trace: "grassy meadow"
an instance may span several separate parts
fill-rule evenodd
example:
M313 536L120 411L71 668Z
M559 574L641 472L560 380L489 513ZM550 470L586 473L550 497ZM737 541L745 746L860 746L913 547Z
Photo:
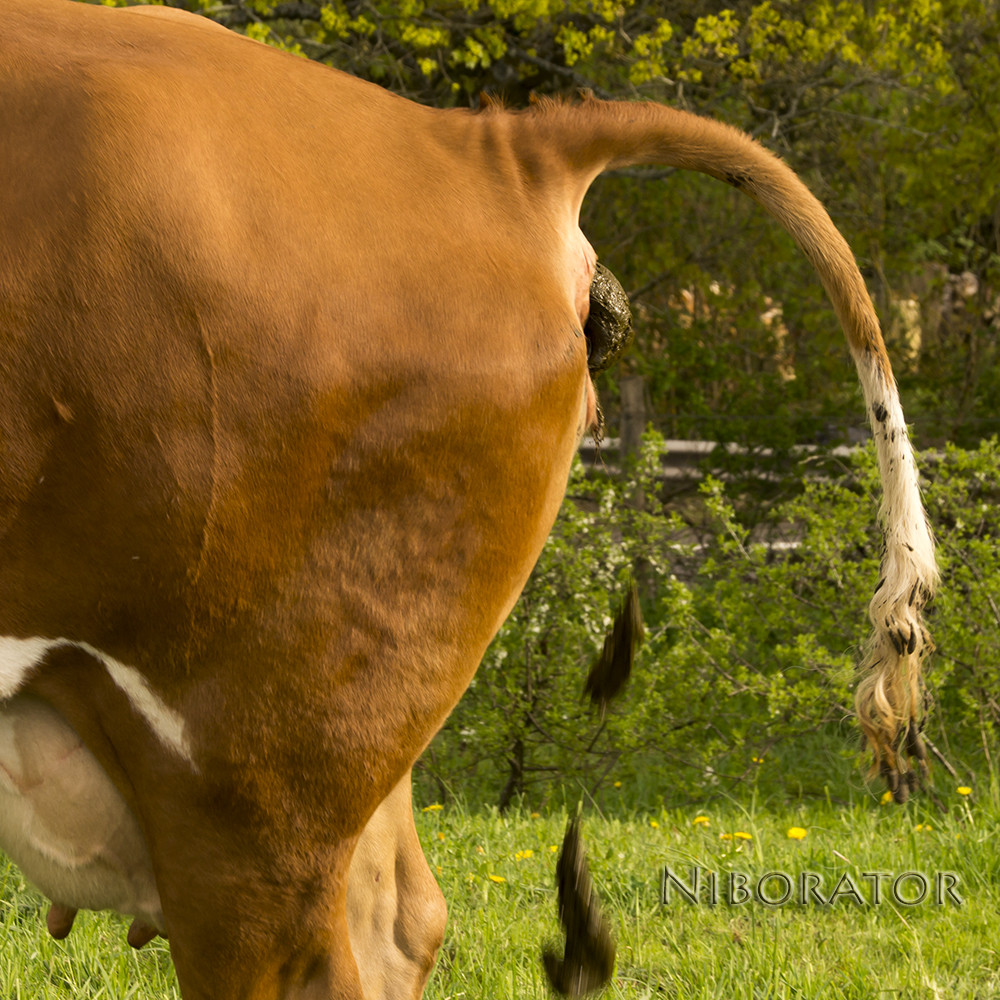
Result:
M585 834L594 880L619 943L615 980L605 996L616 998L825 998L984 998L1000 996L1000 810L993 796L962 795L938 781L938 794L950 808L945 816L924 796L900 808L863 794L843 804L820 798L808 802L758 801L757 795L679 810L585 809ZM546 997L539 955L544 943L557 939L554 869L566 812L469 812L458 806L433 804L417 812L418 831L451 910L446 940L426 994L429 999ZM127 922L111 915L81 913L68 940L54 943L44 930L45 902L4 859L0 865L0 998L170 998L180 996L165 941L158 939L138 953L126 946ZM726 903L728 872L747 874L751 888L762 873L780 870L796 880L792 898L782 906ZM666 863L687 882L692 864L721 873L718 905L690 904L675 889L668 904L661 903L661 873ZM924 872L930 883L927 900L910 906L894 901L889 880L882 880L882 902L874 906L865 872ZM804 871L820 874L825 897L846 871L855 882L865 903L860 906L845 894L832 905L799 903L799 874ZM935 904L935 872L954 872L963 905ZM912 898L920 884L912 878L899 886L899 895ZM773 899L782 896L782 881L772 879L764 890Z

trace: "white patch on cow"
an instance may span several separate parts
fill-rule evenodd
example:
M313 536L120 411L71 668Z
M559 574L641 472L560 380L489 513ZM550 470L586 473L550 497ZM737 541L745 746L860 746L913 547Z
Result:
M42 660L53 644L53 640L38 638L19 639L11 637L0 637L0 699L10 698L26 681L36 665Z
M85 643L76 643L77 646L96 658L102 663L113 681L128 698L133 707L147 722L152 730L167 747L193 765L193 759L185 731L185 721L180 714L168 707L149 685L145 677L135 668L123 664L99 650Z
M0 636L0 700L12 697L25 683L34 669L51 650L68 646L80 649L99 661L106 670L114 683L126 696L135 711L142 716L163 745L194 766L191 750L185 731L186 725L182 716L166 705L139 671L118 661L107 654L85 642L72 641L64 638L48 639L37 637L22 639Z

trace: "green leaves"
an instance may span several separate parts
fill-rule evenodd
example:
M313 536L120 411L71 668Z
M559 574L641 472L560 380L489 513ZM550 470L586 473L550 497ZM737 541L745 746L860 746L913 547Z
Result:
M397 83L435 101L451 101L455 72L472 71L460 84L467 97L499 82L509 87L511 74L529 86L556 90L574 82L559 70L582 66L588 83L621 93L652 83L756 86L776 72L800 74L800 68L841 64L881 74L901 74L910 86L930 77L943 93L953 86L940 30L946 15L940 0L883 0L866 13L860 3L813 0L804 3L738 2L691 18L688 7L673 0L403 0L373 0L363 6L341 0L326 4L266 4L258 0L231 7L190 0L225 23L245 23L244 10L253 9L286 45L312 44L312 55L364 75L390 57ZM355 52L338 44L350 40L374 43ZM483 73L500 60L506 69L499 77ZM428 89L427 61L435 62L433 89Z

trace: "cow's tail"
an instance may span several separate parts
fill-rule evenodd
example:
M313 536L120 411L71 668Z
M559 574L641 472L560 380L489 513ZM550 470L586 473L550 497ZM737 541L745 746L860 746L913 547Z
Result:
M536 131L534 139L558 153L577 210L588 185L604 169L640 164L663 164L710 174L751 196L783 225L813 264L837 312L859 374L876 443L883 493L880 520L884 539L880 576L869 610L874 630L855 700L860 724L898 801L904 799L916 776L907 766L907 755L925 763L919 732L923 711L921 659L933 645L921 622L921 611L937 581L933 539L921 503L916 466L891 368L873 305L851 250L819 202L787 165L745 134L726 125L652 103L614 103L587 99L576 105L541 102L526 115Z

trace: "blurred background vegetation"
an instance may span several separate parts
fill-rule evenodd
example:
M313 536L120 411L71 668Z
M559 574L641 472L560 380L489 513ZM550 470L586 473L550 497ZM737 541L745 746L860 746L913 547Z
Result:
M629 356L598 385L614 436L620 418L619 382L639 375L651 433L639 455L576 471L551 540L517 608L487 654L472 688L417 768L418 799L462 795L472 803L539 805L569 789L598 797L617 782L622 799L702 800L772 775L776 786L822 796L862 777L844 763L857 755L849 740L853 674L867 628L865 607L877 574L876 479L869 452L832 456L831 447L865 441L864 407L842 335L814 272L788 236L745 196L707 177L654 168L618 171L598 179L584 205L580 226L631 297L638 336ZM519 109L535 94L653 100L718 118L750 132L798 171L851 243L882 319L904 404L922 459L928 507L938 539L944 581L929 616L939 650L930 663L928 734L937 751L937 774L948 782L996 781L1000 651L997 444L989 438L1000 431L1000 10L997 0L390 0L183 1L175 3L267 44L343 69L414 100L441 107L476 107L484 91ZM630 570L637 573L651 636L624 700L601 721L580 699L581 685ZM727 442L704 460L700 475L662 479L663 438Z
M725 799L748 787L779 795L846 801L866 794L852 718L854 674L868 629L866 606L878 573L881 539L876 523L879 482L873 447L833 461L812 456L800 465L799 495L773 505L752 530L739 523L719 479L703 479L699 520L663 506L656 498L663 440L651 432L624 482L589 480L578 463L554 530L521 600L489 649L469 690L415 772L428 802L462 797L506 807L523 795L528 808L571 803L580 797L638 808ZM937 646L928 675L926 736L940 788L933 802L954 798L954 787L969 786L997 800L996 737L1000 723L1000 447L994 438L973 451L950 447L919 456L926 477L924 497L938 545L941 586L927 618ZM602 718L582 697L582 684L633 571L638 575L649 636L623 695ZM641 510L623 498L644 494ZM884 789L874 782L866 793L880 798Z

